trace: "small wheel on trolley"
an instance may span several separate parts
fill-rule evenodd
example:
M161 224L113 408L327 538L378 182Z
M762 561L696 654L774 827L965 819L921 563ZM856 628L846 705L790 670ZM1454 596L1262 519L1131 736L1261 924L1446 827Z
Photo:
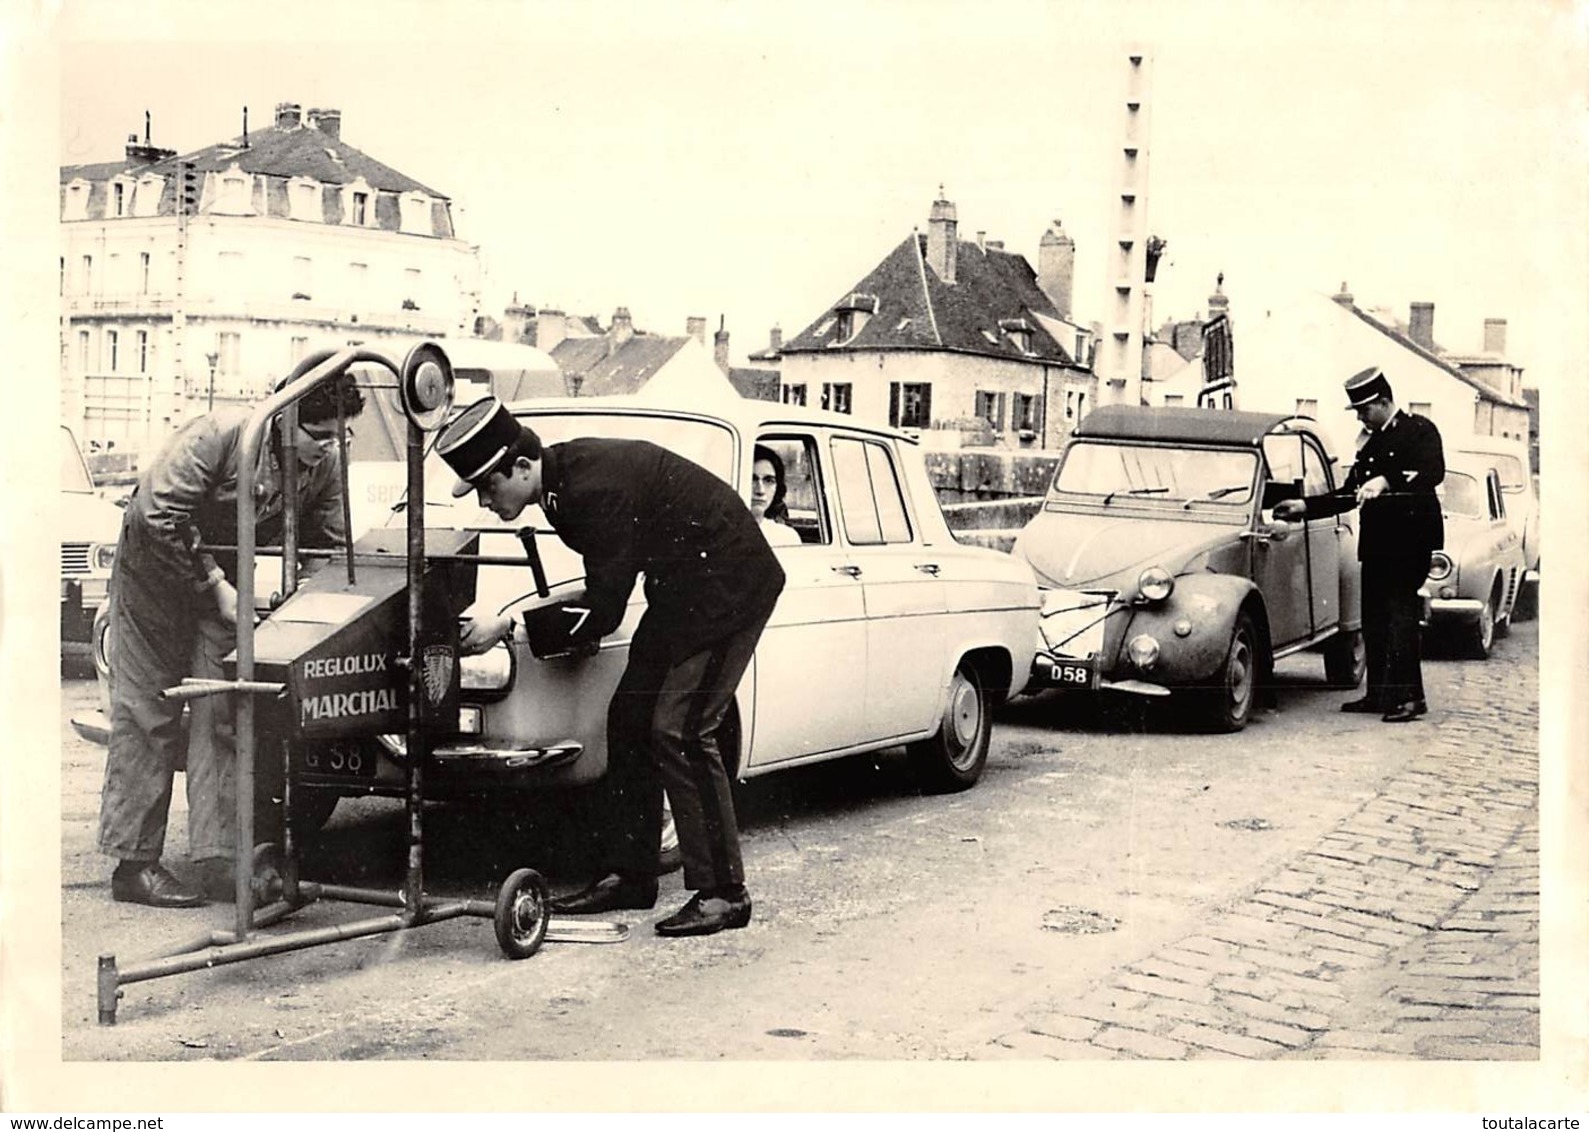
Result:
M535 954L544 942L548 929L550 917L548 885L535 869L521 868L510 875L499 890L494 916L495 935L502 951L509 959L525 959Z
M253 901L256 908L282 899L284 887L284 863L280 846L273 842L264 842L255 846L252 862L253 877L252 881Z

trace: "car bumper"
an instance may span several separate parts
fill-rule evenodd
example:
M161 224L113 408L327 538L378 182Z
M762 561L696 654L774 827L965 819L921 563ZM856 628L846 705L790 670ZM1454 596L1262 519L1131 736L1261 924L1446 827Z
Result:
M1095 658L1084 660L1040 653L1034 658L1029 686L1031 690L1057 689L1075 694L1105 691L1148 696L1169 696L1169 687L1137 679L1111 679L1103 676L1097 671ZM1091 669L1090 679L1081 682L1062 675L1079 663L1086 663Z
M1428 611L1431 619L1446 620L1477 620L1486 606L1485 602L1475 599L1452 599L1430 598L1428 602Z

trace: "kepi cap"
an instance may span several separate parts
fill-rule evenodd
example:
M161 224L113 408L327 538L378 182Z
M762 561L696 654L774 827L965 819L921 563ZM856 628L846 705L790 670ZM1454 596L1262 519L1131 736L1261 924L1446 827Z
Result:
M1345 381L1344 388L1349 400L1348 408L1354 410L1380 397L1392 399L1391 387L1382 370L1378 367L1370 367L1354 375Z
M436 443L436 450L460 478L451 490L454 498L462 497L476 490L480 481L491 471L522 434L530 431L518 423L499 398L487 397L470 405L444 427ZM534 448L539 451L538 441Z

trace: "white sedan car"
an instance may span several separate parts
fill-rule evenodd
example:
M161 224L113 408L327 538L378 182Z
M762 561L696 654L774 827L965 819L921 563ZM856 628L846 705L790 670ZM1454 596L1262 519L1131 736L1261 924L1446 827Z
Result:
M767 445L780 455L786 470L789 521L800 541L775 548L788 580L741 686L730 720L732 771L742 779L793 766L905 744L927 788L951 792L976 782L987 758L993 706L1026 685L1037 632L1039 593L1029 566L1003 553L959 544L947 528L916 443L897 431L869 426L842 415L767 402L731 400L696 410L665 409L631 397L522 401L513 411L548 444L591 435L648 439L702 464L749 497L753 445ZM463 658L458 728L435 737L425 791L434 799L573 785L595 779L606 770L606 712L645 602L638 585L623 623L592 658L536 657L521 622L510 639L478 657ZM451 471L435 456L427 466L425 526L479 532L473 610L522 612L581 596L582 559L562 545L536 507L509 527L470 498L451 499ZM404 792L402 735L306 741L299 752L299 804L327 816L339 796ZM540 594L517 529L533 525L548 592ZM292 620L295 605L312 597L313 581L266 619ZM381 542L383 532L373 532L364 549ZM399 548L388 529L384 545Z

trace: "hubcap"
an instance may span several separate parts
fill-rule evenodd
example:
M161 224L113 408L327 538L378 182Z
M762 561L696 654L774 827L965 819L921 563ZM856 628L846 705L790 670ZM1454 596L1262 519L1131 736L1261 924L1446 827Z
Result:
M981 717L981 704L975 688L968 680L957 674L950 699L947 724L954 741L956 766L968 763L979 734Z
M1487 601L1479 613L1479 639L1483 648L1488 650L1493 641L1494 619L1491 605Z
M1245 708L1253 690L1253 679L1250 647L1245 636L1239 636L1232 648L1227 678L1231 705L1236 715L1244 714Z

